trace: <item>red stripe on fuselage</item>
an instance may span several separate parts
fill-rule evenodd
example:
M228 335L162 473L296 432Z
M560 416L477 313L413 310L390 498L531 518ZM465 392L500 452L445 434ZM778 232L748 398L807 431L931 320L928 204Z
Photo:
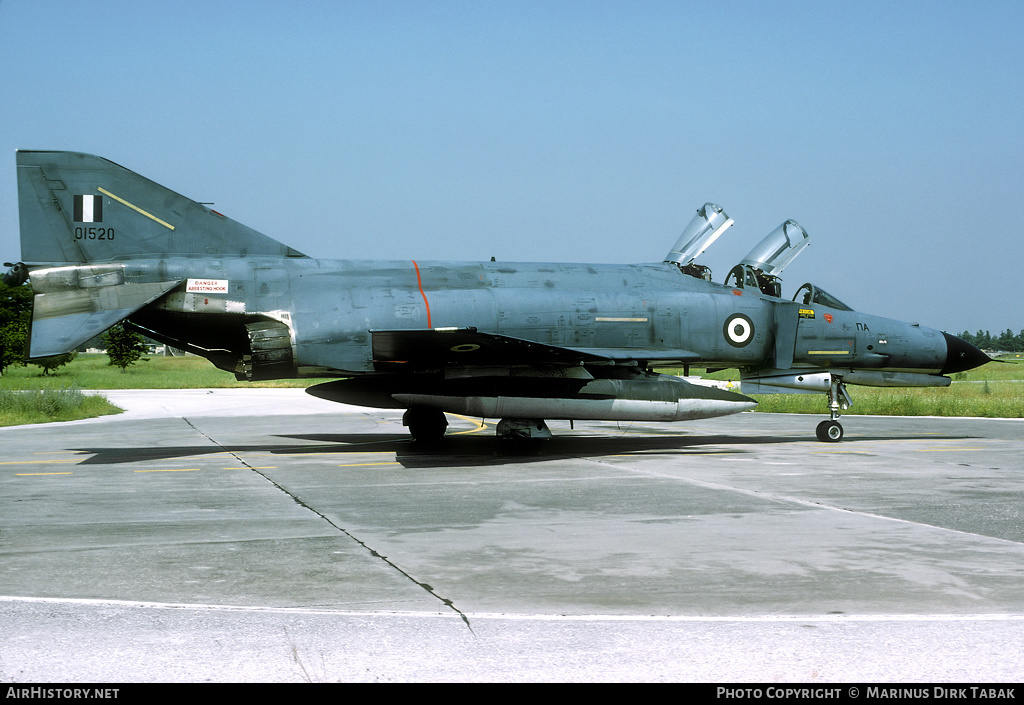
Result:
M423 288L420 272L418 265L414 260L411 260L416 272L417 281L419 289L424 301L426 309L427 323L428 328L432 328L431 320L431 316L429 302Z

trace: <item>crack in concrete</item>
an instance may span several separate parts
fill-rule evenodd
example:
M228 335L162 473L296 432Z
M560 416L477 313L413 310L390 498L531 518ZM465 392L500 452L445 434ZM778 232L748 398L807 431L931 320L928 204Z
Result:
M432 586L413 577L410 573L403 569L394 562L371 547L367 543L333 521L328 517L302 500L265 474L251 465L234 452L228 449L200 429L185 417L181 417L191 428L215 445L221 448L249 470L261 476L265 480L290 498L300 506L318 516L336 530L365 550L373 557L382 561L395 571L426 592L458 615L472 634L476 637L467 615L455 606L452 600L445 598L437 593Z

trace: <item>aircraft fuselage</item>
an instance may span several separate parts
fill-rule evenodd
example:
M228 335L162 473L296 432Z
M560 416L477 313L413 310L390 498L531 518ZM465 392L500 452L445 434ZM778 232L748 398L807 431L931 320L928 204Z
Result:
M172 293L134 315L131 320L152 331L205 349L245 355L247 341L242 325L262 317L287 326L295 375L329 372L351 374L375 372L370 330L475 328L481 331L567 348L594 350L684 351L691 354L679 362L699 362L702 367L775 368L779 324L795 326L795 347L781 351L785 368L861 368L935 375L947 367L947 343L940 331L869 314L789 301L754 291L691 278L664 264L626 265L538 263L375 261L251 257L210 260L178 258L124 261L126 280L137 282L175 280L187 281L186 291ZM48 269L33 273L33 282L45 280Z

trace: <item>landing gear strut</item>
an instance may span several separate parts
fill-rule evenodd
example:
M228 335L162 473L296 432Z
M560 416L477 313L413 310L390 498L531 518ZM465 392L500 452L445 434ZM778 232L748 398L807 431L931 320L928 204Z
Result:
M407 410L403 416L403 425L407 427L414 440L426 444L439 442L445 434L448 424L444 413L438 409L419 407L414 407Z
M830 419L821 422L816 429L816 435L819 440L825 442L838 442L844 437L844 430L838 420L841 415L840 411L848 409L853 402L846 390L841 377L831 375L830 387L827 393L830 413Z

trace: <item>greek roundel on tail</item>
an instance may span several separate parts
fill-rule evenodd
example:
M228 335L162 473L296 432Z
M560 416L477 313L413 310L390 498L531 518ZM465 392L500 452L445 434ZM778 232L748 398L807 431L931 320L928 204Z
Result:
M948 374L982 365L989 357L963 340L935 330L855 311L816 285L804 284L792 299L782 298L780 272L810 242L806 232L792 219L768 235L718 285L695 259L733 224L723 210L710 202L699 209L662 263L610 265L599 264L316 260L103 158L74 152L18 151L17 163L22 259L3 277L8 284L30 280L34 295L29 354L33 358L64 353L121 321L157 340L205 357L243 380L326 376L346 378L316 385L307 391L328 400L407 411L403 420L418 441L437 441L446 430L445 412L501 419L498 432L505 437L549 437L545 419L688 420L738 413L756 405L748 396L652 371L666 364L739 369L745 393L826 393L831 416L817 427L820 440L836 441L844 434L837 417L851 402L845 386L947 386Z

